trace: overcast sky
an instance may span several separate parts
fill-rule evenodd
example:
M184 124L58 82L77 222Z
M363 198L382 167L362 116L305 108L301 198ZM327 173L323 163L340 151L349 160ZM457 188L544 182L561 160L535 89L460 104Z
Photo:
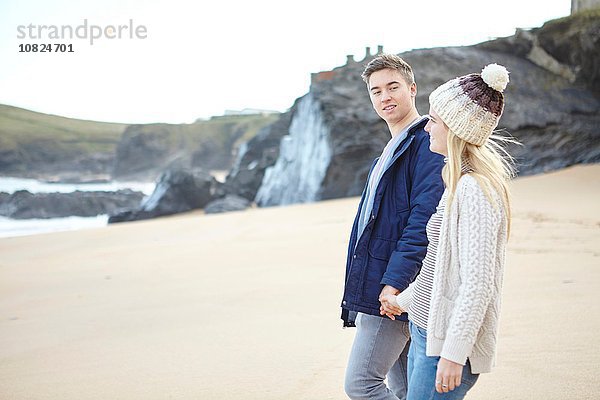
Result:
M308 91L311 72L331 69L345 63L347 54L355 54L357 60L362 60L366 46L383 45L386 52L396 53L416 48L474 44L491 38L512 35L517 27L528 28L541 26L547 20L570 14L570 0L525 1L513 0L486 2L480 0L442 1L406 1L374 2L347 0L260 1L106 0L85 1L43 0L0 0L0 102L41 112L91 120L131 123L165 122L187 123L232 109L254 108L283 111L289 108L295 99ZM48 38L50 28L44 28L42 39L19 38L18 26L81 26L87 18L87 39L76 38L59 40ZM90 45L91 24L104 29L108 26L129 25L131 21L147 37L130 39L129 28L122 30L122 39L100 38ZM19 53L19 44L71 43L74 53ZM109 35L119 33L109 29Z

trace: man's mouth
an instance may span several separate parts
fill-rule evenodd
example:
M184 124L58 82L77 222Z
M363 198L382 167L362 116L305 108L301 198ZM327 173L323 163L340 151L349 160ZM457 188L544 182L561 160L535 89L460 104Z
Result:
M384 111L389 111L395 108L397 106L393 105L389 105L383 108Z

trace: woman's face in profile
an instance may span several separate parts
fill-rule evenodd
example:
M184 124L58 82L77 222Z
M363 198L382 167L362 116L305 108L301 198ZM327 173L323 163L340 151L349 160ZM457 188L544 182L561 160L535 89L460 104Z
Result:
M430 149L432 152L446 156L448 155L447 142L448 130L449 130L448 126L444 123L437 113L432 109L430 109L429 114L430 118L424 129L429 133L430 141Z

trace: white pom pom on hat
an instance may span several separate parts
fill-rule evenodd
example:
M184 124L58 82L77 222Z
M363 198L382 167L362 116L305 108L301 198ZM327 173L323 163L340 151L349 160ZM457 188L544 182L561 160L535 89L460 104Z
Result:
M485 83L490 87L499 92L503 92L507 86L509 82L509 73L505 67L496 63L492 63L483 68L481 72L481 76Z

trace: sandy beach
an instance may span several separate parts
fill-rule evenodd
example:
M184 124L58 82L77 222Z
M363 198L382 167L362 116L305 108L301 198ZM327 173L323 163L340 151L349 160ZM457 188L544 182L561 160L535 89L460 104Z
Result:
M341 328L339 304L342 290L347 239L359 198L204 216L200 211L156 220L113 225L97 229L0 239L0 398L8 400L127 399L345 399L342 376L355 330ZM467 399L599 399L596 374L600 360L600 165L588 165L516 180L513 185L514 199L513 234L509 243L497 366L492 373L483 375Z

